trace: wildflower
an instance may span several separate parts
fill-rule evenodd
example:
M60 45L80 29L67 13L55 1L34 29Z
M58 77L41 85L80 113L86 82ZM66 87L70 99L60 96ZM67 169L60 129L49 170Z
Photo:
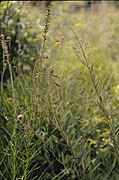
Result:
M21 114L19 115L18 116L19 121L20 120L24 120L24 116L25 115Z
M58 40L57 40L53 42L54 46L59 46L60 45L60 41Z
M56 40L53 42L54 46L58 46L63 42L64 38L62 35L61 38Z

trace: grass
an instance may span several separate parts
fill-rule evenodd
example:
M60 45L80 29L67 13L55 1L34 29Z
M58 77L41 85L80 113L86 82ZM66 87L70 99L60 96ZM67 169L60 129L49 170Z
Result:
M119 176L119 138L118 134L119 130L118 116L119 92L118 86L119 82L118 75L118 69L119 65L118 58L118 53L116 50L118 43L118 11L115 7L106 5L98 13L97 17L95 9L88 11L81 10L81 13L74 13L69 18L69 7L68 2L53 2L53 6L47 8L44 17L44 21L42 35L37 35L36 42L38 37L42 38L42 42L35 56L36 60L32 71L26 74L22 73L13 80L11 67L9 63L8 55L2 45L3 55L7 55L7 62L9 66L11 80L7 82L5 88L2 80L1 83L1 98L2 106L1 110L0 135L0 179L9 180L29 180L33 179L39 180L50 179L54 180L67 179L98 180L103 179L118 180ZM34 12L33 19L39 16L33 8ZM29 20L30 16L26 14L25 20ZM33 27L33 32L37 32L37 27ZM32 43L35 47L35 39ZM39 17L43 18L42 12ZM30 4L27 8L31 9ZM23 8L26 8L27 3ZM30 50L28 56L30 57ZM3 56L3 60L6 58Z

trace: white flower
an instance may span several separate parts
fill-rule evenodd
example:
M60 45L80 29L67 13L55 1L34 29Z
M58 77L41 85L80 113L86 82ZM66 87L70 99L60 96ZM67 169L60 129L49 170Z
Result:
M24 118L24 114L20 114L19 116L18 114L18 119L21 120L25 119Z

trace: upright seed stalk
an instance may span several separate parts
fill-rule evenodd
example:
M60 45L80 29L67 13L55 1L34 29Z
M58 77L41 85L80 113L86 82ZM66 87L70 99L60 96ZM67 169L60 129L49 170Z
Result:
M94 73L94 67L93 63L90 62L89 58L88 58L84 48L75 31L72 28L72 30L74 34L80 49L82 54L83 60L80 61L87 69L89 73L89 76L91 80L92 84L98 99L98 103L97 104L99 108L103 114L103 116L105 119L110 131L110 137L113 143L114 150L116 155L117 160L119 163L119 154L117 146L116 135L114 131L113 130L113 117L110 115L109 114L105 107L103 100L103 96L102 98L100 91L99 93L98 84L96 81L95 71ZM74 50L76 50L76 54L78 57L79 58L80 51L76 49Z
M3 103L3 95L4 85L3 85L5 70L7 65L8 65L10 74L10 78L12 91L13 100L15 100L14 86L13 81L12 69L10 61L10 53L11 39L10 37L6 37L2 34L0 38L3 52L3 65L2 69L1 82L1 92L2 96L1 105L2 106ZM1 109L3 108L1 106Z

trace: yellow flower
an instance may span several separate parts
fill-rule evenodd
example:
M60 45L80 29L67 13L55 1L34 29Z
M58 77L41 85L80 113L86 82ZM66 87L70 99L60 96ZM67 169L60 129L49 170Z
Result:
M56 47L60 45L60 41L57 40L53 42L53 45Z
M61 38L54 41L53 44L56 48L57 47L63 42L64 38L63 35Z

